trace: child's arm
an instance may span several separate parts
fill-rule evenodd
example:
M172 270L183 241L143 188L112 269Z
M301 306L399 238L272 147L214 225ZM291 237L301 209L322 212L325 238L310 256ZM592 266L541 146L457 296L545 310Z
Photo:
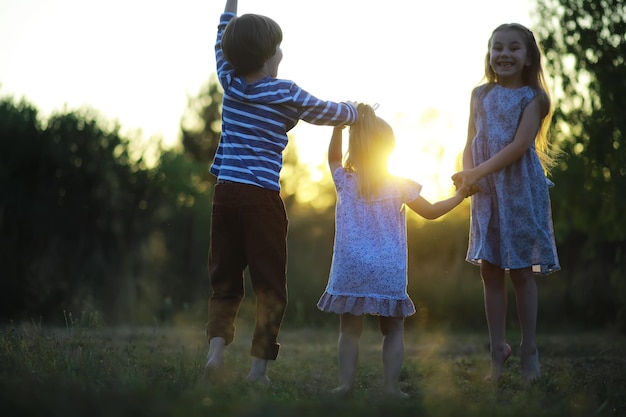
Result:
M226 27L230 20L234 19L233 15L236 16L238 4L238 0L226 0L224 11L220 18L215 45L214 45L217 74L221 85L225 85L228 79L228 75L232 72L232 67L226 59L221 47L221 41Z
M476 133L475 118L475 102L478 92L476 88L472 93L470 100L470 107L467 131L467 137L465 147L462 156L462 166L463 170L467 170L473 168L473 162L472 145L473 139ZM452 177L454 184L457 188L461 185L462 177L456 172Z
M407 203L407 206L419 215L428 220L434 220L449 212L461 203L468 194L468 186L464 184L459 186L454 197L434 203L434 204L427 201L427 200L420 196L411 202Z
M238 0L227 0L226 3L224 11L224 13L230 13L237 14Z
M476 134L475 117L475 100L476 92L472 97L470 101L470 108L468 124L467 135L467 139L463 154L462 165L464 170L473 168L473 158L471 146L474 138Z
M523 113L513 141L491 158L478 166L465 170L452 176L455 184L462 182L470 185L474 184L483 177L491 173L501 170L520 159L533 143L540 127L542 118L545 111L543 104L538 96L531 101L526 108Z
M299 113L298 118L304 121L315 125L334 126L338 126L351 125L357 122L358 116L358 112L355 103L350 101L342 102L325 101L314 96L294 83L291 88L290 93L292 99L291 104L297 108Z
M342 133L344 127L334 127L328 149L328 162L331 174L338 168L342 167Z

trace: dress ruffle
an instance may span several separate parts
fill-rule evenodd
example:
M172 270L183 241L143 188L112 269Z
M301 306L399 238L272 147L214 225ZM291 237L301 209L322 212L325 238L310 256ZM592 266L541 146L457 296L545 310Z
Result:
M367 297L356 297L350 296L334 295L324 292L319 300L317 305L319 309L325 312L340 314L349 313L355 315L362 315L366 314L387 317L407 317L415 313L415 307L411 299L407 297L406 299L401 300L383 299Z

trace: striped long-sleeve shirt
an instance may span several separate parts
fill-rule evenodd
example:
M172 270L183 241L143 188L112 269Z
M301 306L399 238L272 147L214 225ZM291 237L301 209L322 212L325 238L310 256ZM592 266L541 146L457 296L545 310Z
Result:
M210 172L220 180L249 184L278 191L280 190L280 173L283 162L282 153L288 142L287 132L293 128L299 120L318 125L337 126L353 124L357 119L357 110L353 104L345 102L340 103L320 100L296 85L293 81L268 77L249 84L244 79L233 74L233 69L225 58L221 48L221 40L226 25L235 15L231 13L223 13L220 19L215 49L218 78L224 91L222 107L222 131L219 145Z

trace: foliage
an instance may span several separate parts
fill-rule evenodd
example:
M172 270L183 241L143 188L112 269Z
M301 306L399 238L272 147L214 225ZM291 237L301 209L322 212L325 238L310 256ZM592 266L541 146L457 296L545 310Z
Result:
M115 128L105 128L106 122L87 111L56 114L47 125L39 121L36 109L25 102L15 103L10 98L2 100L0 187L0 243L2 247L0 268L3 287L0 318L17 320L40 319L48 323L62 322L64 310L99 312L106 323L205 322L206 301L210 293L206 268L212 186L206 175L208 164L194 159L176 149L161 149L157 161L151 166L131 157L131 141L120 136ZM463 261L467 236L467 205L440 220L427 223L409 215L409 291L419 311L406 322L424 329L440 326L455 328L483 328L482 293L477 270ZM297 150L291 142L285 153L283 194L289 217L289 302L285 323L317 326L336 325L337 317L318 311L316 303L327 282L334 231L334 190L328 174L317 185L312 184L305 167L298 162ZM560 306L561 289L550 284L540 294L548 300L547 306ZM241 314L254 309L254 296L247 280L247 295ZM547 323L563 323L563 312L555 308ZM306 190L316 204L303 200L300 191Z
M148 168L142 159L131 159L130 141L120 136L118 127L104 128L105 123L89 110L53 114L45 125L38 119L36 110L25 101L15 104L11 98L0 100L0 261L4 291L1 295L0 316L17 318L38 317L58 317L64 309L107 311L110 318L152 316L161 304L163 285L158 272L169 254L164 253L161 247L167 243L176 248L187 248L180 241L187 238L193 244L193 228L188 209L195 201L202 202L204 196L191 186L193 164L186 170L175 164L178 157L164 152L157 168ZM191 231L177 239L171 239L167 232L173 221L184 223ZM182 272L188 272L191 266L177 264ZM182 174L191 177L176 182ZM181 260L190 262L184 255Z
M0 226L2 242L1 261L11 290L3 293L2 305L5 312L12 310L16 303L26 302L22 309L38 306L32 312L47 313L46 308L71 295L84 295L87 302L90 291L106 291L110 261L118 251L122 253L132 250L142 235L133 232L141 230L147 231L147 221L134 213L142 209L145 187L149 180L142 166L142 160L131 163L128 154L128 142L120 138L116 130L103 131L94 117L72 113L53 115L43 128L32 107L23 102L15 106L8 100L3 100L0 105L2 127L0 156L2 169L0 173L2 220Z
M204 162L208 163L212 161L218 147L221 131L220 120L221 122L221 102L223 92L214 75L195 97L188 99L188 107L181 122L181 126L182 136L181 141L186 154L190 156L194 161Z
M588 322L597 324L616 317L626 333L626 219L623 215L626 203L626 119L622 116L626 105L626 36L626 4L617 0L588 1L584 0L537 0L538 34L544 45L548 66L548 73L553 74L556 94L554 137L567 154L554 174L556 186L552 192L556 232L559 242L566 277L569 283L568 294L571 315Z
M188 108L181 120L180 147L159 150L155 161L134 152L139 138L122 138L118 129L90 110L56 112L43 123L35 106L9 98L0 99L0 284L0 319L18 320L42 318L48 323L63 320L63 311L100 312L100 319L109 323L204 323L210 290L206 268L213 178L208 171L220 137L221 89L213 76L197 96L189 99ZM566 155L552 175L557 187L551 190L556 233L563 271L538 281L540 288L540 329L585 325L598 326L620 324L626 332L626 219L621 215L626 207L625 142L626 119L620 114L626 106L625 6L616 0L538 0L537 35L544 45L555 92L554 137ZM407 326L423 330L485 328L479 270L463 261L467 245L467 204L438 221L426 223L409 215L409 292L419 312L407 320ZM329 175L315 183L300 160L292 140L285 151L281 185L289 220L289 303L284 325L336 326L336 316L319 312L315 305L326 284L332 253L335 193ZM254 296L247 280L247 295L241 312L243 316L254 310ZM509 305L514 306L514 298L509 288ZM516 324L515 314L510 315L511 324Z
M218 383L203 384L200 379L206 351L203 329L195 327L100 328L97 317L68 319L65 328L49 328L38 325L11 326L0 330L0 411L1 415L126 416L221 416L244 417L272 415L277 417L334 415L367 417L384 415L405 416L600 416L622 415L626 410L626 400L622 388L625 382L626 364L623 357L626 341L611 334L596 333L581 335L556 334L538 340L542 352L543 377L537 385L528 388L521 384L517 348L498 387L486 384L481 380L490 365L484 335L407 331L404 364L401 374L401 388L412 396L407 400L400 401L382 396L381 336L374 321L368 322L362 338L356 388L352 397L343 400L331 397L327 392L337 384L336 331L286 328L283 333L280 357L268 367L273 386L267 391L244 382L249 363L250 327L238 326L238 336L226 353L226 368Z

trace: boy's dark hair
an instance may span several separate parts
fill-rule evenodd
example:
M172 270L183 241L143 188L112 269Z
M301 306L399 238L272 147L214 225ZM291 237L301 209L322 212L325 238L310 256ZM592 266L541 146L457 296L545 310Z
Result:
M282 31L279 25L269 17L253 14L245 14L231 19L225 30L221 42L221 46L225 57L232 66L236 75L246 75L254 72L262 68L266 61L274 55L278 46L282 41Z

